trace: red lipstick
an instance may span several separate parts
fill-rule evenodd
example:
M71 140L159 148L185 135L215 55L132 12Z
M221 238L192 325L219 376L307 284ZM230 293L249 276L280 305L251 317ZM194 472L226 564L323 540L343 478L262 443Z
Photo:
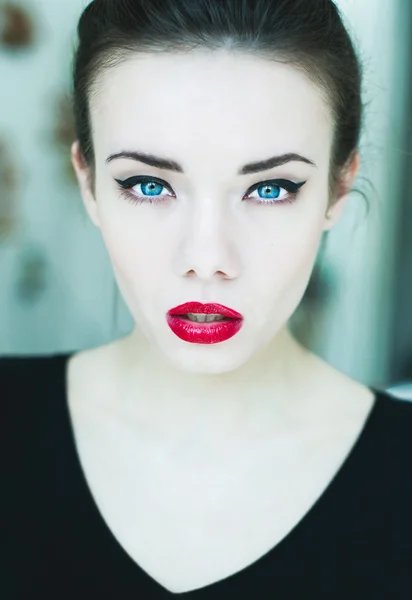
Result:
M243 323L243 316L236 311L220 304L203 304L199 302L189 302L178 306L169 310L166 316L167 322L169 326L175 335L184 341L191 343L204 344L212 344L221 342L231 338L239 331ZM222 320L198 322L190 319L187 313L210 315L219 315L224 318Z

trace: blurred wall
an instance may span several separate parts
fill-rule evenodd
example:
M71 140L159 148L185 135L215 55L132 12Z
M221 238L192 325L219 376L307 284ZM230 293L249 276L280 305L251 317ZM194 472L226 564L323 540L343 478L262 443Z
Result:
M391 326L391 342L389 346L390 358L390 373L393 381L409 381L412 398L412 230L412 105L412 2L405 3L405 21L408 25L408 42L406 50L405 71L411 75L405 78L405 84L408 89L406 110L402 130L403 135L401 160L402 170L400 177L401 192L400 197L401 206L396 233L396 256L394 274L394 302Z
M52 353L94 346L126 332L131 326L131 319L122 302L116 308L113 275L99 232L86 219L76 186L63 176L67 161L52 141L56 118L56 102L59 94L69 89L71 59L75 36L75 26L85 1L28 0L20 2L33 12L38 38L33 48L24 52L0 52L0 139L8 140L20 169L21 183L19 206L21 217L16 233L0 247L0 353ZM339 4L357 44L365 66L367 114L365 133L362 140L362 164L358 186L365 190L371 203L371 213L366 216L365 203L359 195L353 193L342 220L329 236L325 259L331 270L334 295L324 311L324 317L319 325L314 349L338 368L363 382L378 384L388 379L388 339L393 307L392 286L395 235L399 214L399 145L404 113L404 53L406 48L402 0L340 0ZM31 293L29 272L34 258L39 278ZM363 181L364 176L372 181L376 189L370 189Z
M75 27L81 11L87 2L80 0L38 0L21 2L32 13L37 33L34 47L23 51L0 52L0 106L0 136L8 140L20 166L21 190L19 200L20 222L15 236L1 247L0 353L46 353L86 347L101 343L112 336L113 278L99 232L87 221L76 185L64 177L67 167L63 154L53 140L58 114L59 95L69 90L71 61L75 40ZM19 300L19 287L24 289L26 263L34 253L46 259L44 274L46 289L31 300Z
M396 276L396 238L402 198L401 175L405 166L402 148L408 84L411 74L408 68L409 37L410 33L407 17L409 9L403 0L339 0L338 4L345 14L348 27L354 38L364 65L366 114L364 134L362 138L360 176L355 185L367 193L371 206L371 213L365 217L364 200L357 194L353 194L342 220L330 235L328 256L339 274L338 297L328 308L323 335L322 355L338 368L365 383L385 385L391 380L390 344ZM365 178L371 181L375 189L370 189L366 184Z

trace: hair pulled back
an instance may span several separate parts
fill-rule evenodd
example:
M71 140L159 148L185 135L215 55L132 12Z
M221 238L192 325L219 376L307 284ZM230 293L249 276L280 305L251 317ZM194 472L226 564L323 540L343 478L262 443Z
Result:
M90 113L90 99L98 88L99 78L103 71L119 64L135 53L186 53L198 48L214 50L223 49L249 54L271 61L282 61L301 69L320 89L331 110L334 126L330 170L330 190L332 194L341 171L357 149L362 128L363 109L361 96L362 78L361 67L352 42L336 5L332 0L93 0L85 9L78 24L78 42L73 65L73 103L76 135L86 164L94 171L94 157Z

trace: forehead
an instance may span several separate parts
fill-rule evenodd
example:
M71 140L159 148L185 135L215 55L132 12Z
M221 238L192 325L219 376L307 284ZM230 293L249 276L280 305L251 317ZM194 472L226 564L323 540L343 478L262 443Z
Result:
M121 150L141 149L169 156L184 163L199 157L209 161L220 160L225 154L226 166L231 159L237 164L247 157L258 158L288 151L302 153L319 163L328 163L333 124L330 109L317 86L297 68L287 64L220 50L215 52L195 51L186 54L134 55L119 65L104 72L97 81L96 92L91 99L91 117L96 158Z

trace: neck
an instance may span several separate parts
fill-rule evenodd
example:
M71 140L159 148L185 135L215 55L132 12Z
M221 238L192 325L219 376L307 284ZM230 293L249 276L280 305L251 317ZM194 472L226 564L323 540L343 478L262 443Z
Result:
M298 404L306 394L313 355L298 342L285 326L274 339L247 363L232 371L218 374L194 374L180 371L166 360L162 354L136 329L128 336L120 341L119 366L121 377L121 397L125 399L125 408L129 414L138 415L139 420L166 431L180 432L183 436L200 428L211 430L218 434L217 428L225 435L230 431L258 428L275 421L280 425L290 418L292 412L299 411Z

